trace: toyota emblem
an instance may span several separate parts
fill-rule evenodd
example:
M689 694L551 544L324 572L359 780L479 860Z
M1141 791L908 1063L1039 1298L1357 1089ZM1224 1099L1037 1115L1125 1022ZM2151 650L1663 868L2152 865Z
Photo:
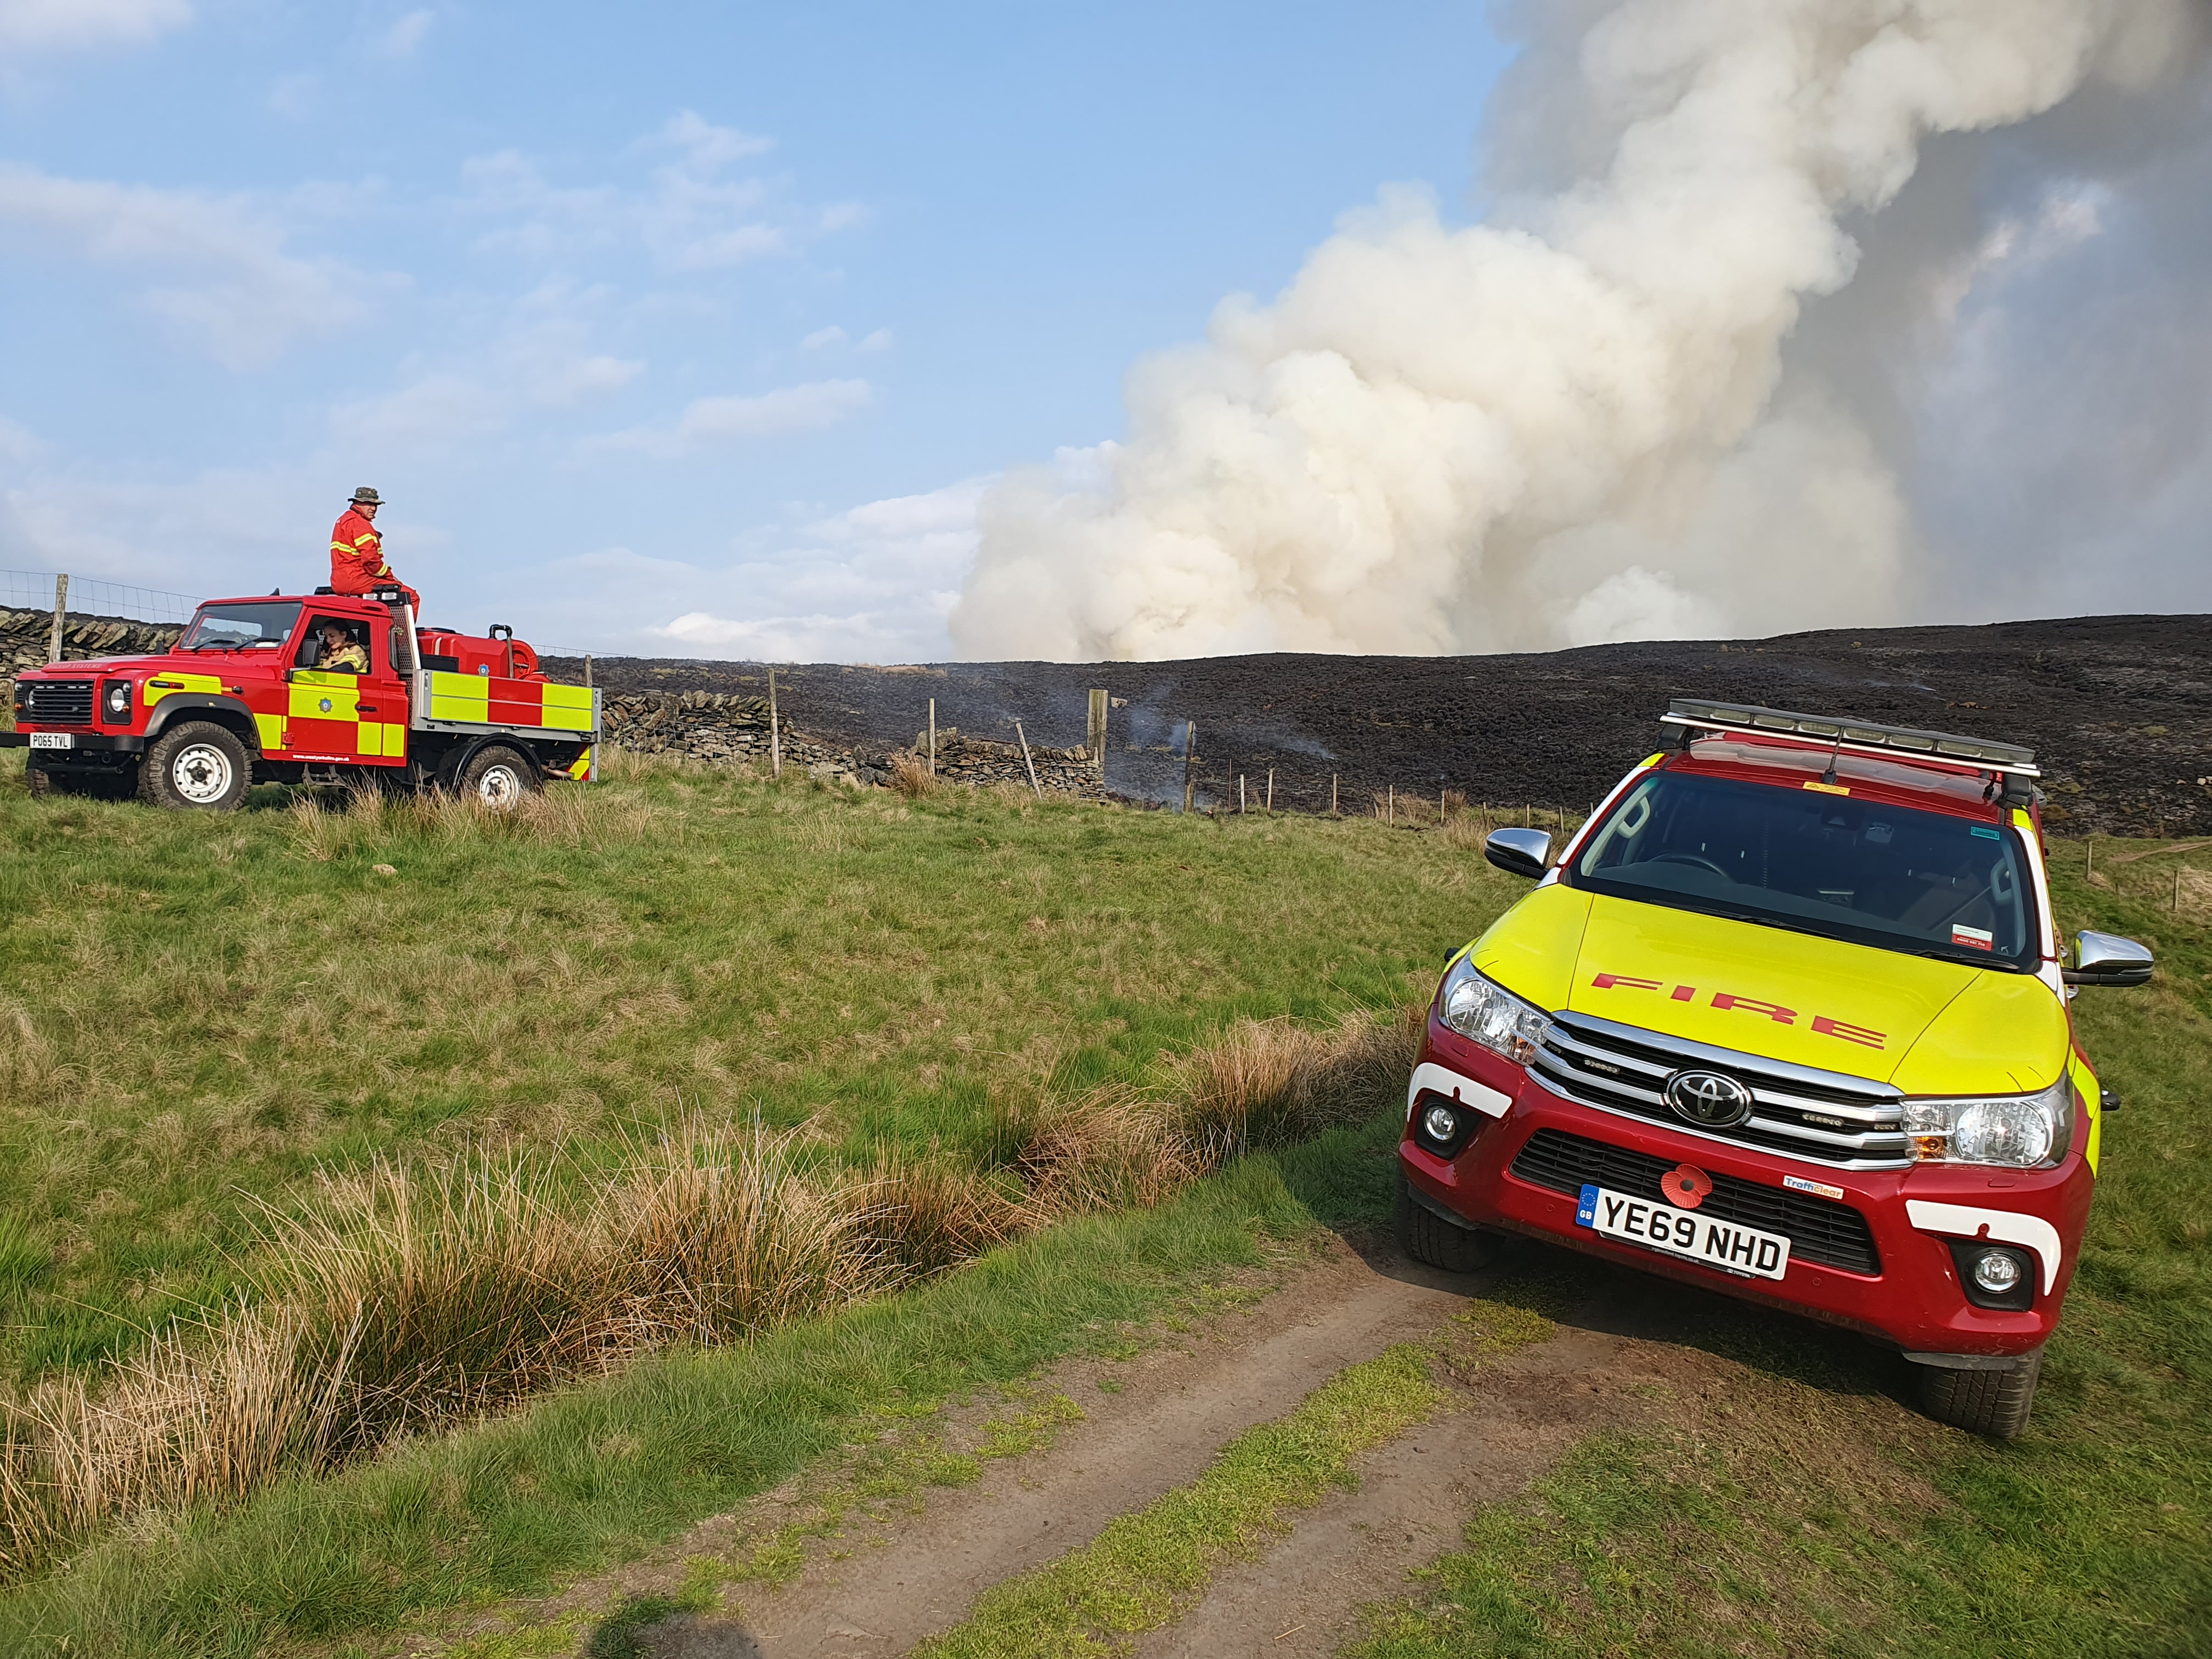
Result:
M1734 1127L1746 1121L1753 1109L1752 1092L1736 1079L1717 1073L1689 1069L1674 1074L1667 1083L1663 1095L1668 1105L1680 1117L1698 1127L1717 1129Z

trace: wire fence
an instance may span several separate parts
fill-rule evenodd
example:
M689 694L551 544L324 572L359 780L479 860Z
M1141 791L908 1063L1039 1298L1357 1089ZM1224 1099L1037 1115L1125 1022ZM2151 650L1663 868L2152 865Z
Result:
M66 608L71 615L118 618L162 624L181 624L190 621L200 601L194 597L70 575L67 578ZM50 612L54 609L62 579L60 574L0 570L0 606L14 610Z

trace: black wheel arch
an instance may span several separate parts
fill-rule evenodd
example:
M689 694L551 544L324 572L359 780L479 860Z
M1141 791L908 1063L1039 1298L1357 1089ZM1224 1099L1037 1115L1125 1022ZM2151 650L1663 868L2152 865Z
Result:
M250 760L260 759L258 726L250 708L240 699L202 693L173 693L164 696L150 715L144 737L149 747L172 725L185 715L220 725L235 734L245 745Z

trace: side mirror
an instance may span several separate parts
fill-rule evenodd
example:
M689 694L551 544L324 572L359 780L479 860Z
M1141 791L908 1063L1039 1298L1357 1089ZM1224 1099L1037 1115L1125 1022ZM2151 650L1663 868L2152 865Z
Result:
M2077 936L2072 964L2063 970L2062 978L2066 984L2121 987L2141 985L2151 979L2154 962L2151 951L2136 940L2087 930Z
M1521 828L1505 828L1492 831L1485 842L1485 854L1488 863L1510 874L1533 879L1542 878L1550 861L1552 837L1548 832Z

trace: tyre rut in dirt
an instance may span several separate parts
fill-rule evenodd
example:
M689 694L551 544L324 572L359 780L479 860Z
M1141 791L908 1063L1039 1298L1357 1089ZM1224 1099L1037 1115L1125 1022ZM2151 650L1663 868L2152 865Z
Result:
M525 754L504 744L491 744L476 752L460 769L455 786L457 793L495 811L509 811L519 805L525 795L536 792L543 786L538 766Z
M1923 1411L1936 1420L1997 1440L2010 1440L2023 1431L2028 1421L2039 1376L2043 1352L2039 1346L2017 1366L1997 1370L1921 1365L1920 1397Z
M1395 1214L1396 1240L1401 1250L1413 1258L1450 1273L1469 1273L1490 1265L1497 1255L1495 1240L1479 1230L1449 1221L1414 1198L1408 1181L1401 1169L1397 1180Z
M251 760L241 740L228 728L208 721L187 721L165 732L149 746L141 772L140 793L149 804L174 810L229 811L240 805L251 779Z

